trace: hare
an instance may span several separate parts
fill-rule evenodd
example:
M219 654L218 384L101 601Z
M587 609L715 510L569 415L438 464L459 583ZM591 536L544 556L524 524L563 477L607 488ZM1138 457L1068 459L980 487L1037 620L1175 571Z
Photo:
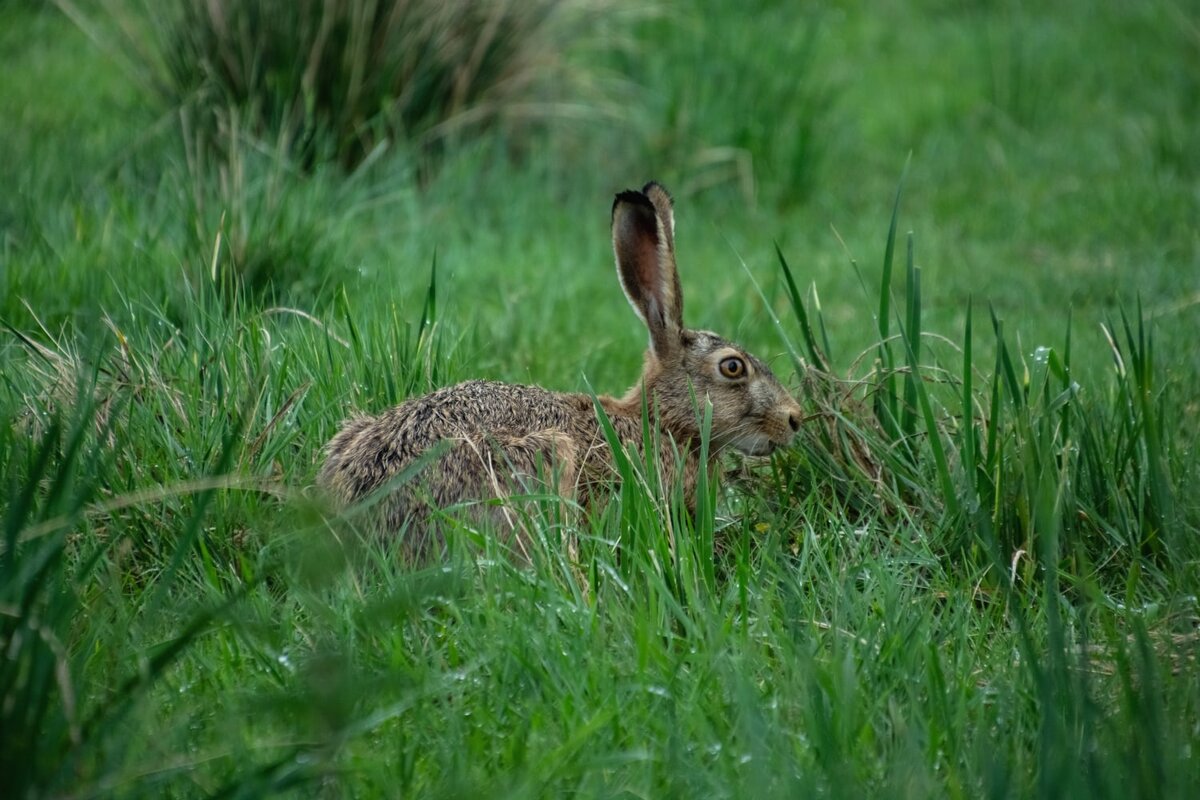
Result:
M600 406L627 452L640 453L644 447L643 410L647 408L659 451L650 457L660 463L664 486L681 477L685 501L692 512L700 463L700 421L706 401L711 404L710 461L728 447L749 455L765 455L791 441L801 422L801 408L762 361L712 332L684 328L683 299L675 259L673 205L667 190L653 181L640 190L619 192L612 207L612 237L620 285L650 335L641 378L622 398L557 392L538 387L472 380L411 399L379 415L351 418L329 443L318 480L339 502L354 503L379 489L407 469L418 473L397 481L377 503L383 529L406 532L404 550L419 559L441 544L430 518L432 510L466 502L490 500L525 490L540 475L553 474L551 491L589 503L600 489L617 481L612 455L595 404ZM518 532L502 502L484 505L503 531Z

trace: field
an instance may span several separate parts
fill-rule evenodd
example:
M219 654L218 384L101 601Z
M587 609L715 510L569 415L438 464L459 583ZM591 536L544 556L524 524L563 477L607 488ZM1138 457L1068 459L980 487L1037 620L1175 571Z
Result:
M0 2L0 797L1191 797L1200 784L1200 9L1190 0L630 3L538 0L492 50L429 50L401 114L305 71L303 104L271 105L271 79L208 83L216 64L266 63L266 40L205 40L202 10L233 5L180 1ZM767 357L807 414L794 446L767 459L729 460L692 517L642 463L602 507L584 510L532 497L530 563L511 559L485 531L460 531L446 563L408 567L313 487L323 445L354 411L373 411L469 377L619 394L637 378L646 338L612 270L609 211L614 192L662 180L675 193L678 255L690 326L715 329ZM321 4L265 17L273 36Z

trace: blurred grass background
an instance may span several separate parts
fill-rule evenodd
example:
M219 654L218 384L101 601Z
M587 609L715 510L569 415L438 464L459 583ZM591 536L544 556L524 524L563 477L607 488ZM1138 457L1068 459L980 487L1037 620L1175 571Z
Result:
M3 743L41 741L40 752L3 746L12 794L340 794L662 796L1186 796L1197 779L1195 444L1200 403L1200 12L1193 2L724 2L632 4L608 0L485 2L0 1L0 300L4 478ZM716 564L695 541L668 549L655 498L629 496L584 527L591 593L553 549L529 571L487 562L410 574L382 548L345 546L303 499L323 445L343 417L474 375L615 393L635 379L645 339L613 279L607 215L613 193L656 177L675 191L678 249L689 324L723 331L763 354L816 406L822 397L796 363L803 307L825 327L831 367L865 408L878 401L880 279L894 196L906 164L893 295L925 334L915 350L942 427L906 419L893 439L847 405L839 439L809 433L798 449L745 476L713 520L735 544ZM905 285L905 232L912 230L921 291ZM791 299L775 245L788 261L806 306ZM931 430L945 431L949 465L933 458ZM955 405L965 375L976 375L978 396ZM968 329L976 352L960 369Z
M874 267L900 166L913 153L903 227L918 232L928 284L939 287L928 309L940 323L956 321L969 294L992 304L1030 337L1056 334L1065 305L1098 318L1138 292L1166 331L1189 327L1195 309L1198 50L1193 14L1175 4L1080 4L1037 13L1019 3L884 3L871 9L764 3L737 14L718 5L638 9L564 2L558 14L587 18L550 25L558 66L517 101L542 113L501 112L484 131L446 133L436 153L420 136L387 140L386 153L349 171L323 161L306 169L280 159L306 134L210 120L194 106L230 102L175 66L157 66L156 47L183 56L167 31L169 11L109 0L83 16L98 47L62 14L8 3L4 46L10 74L3 97L6 231L8 319L20 314L19 298L51 297L35 306L50 321L94 313L102 299L143 295L157 305L171 300L180 275L204 270L224 217L224 242L250 290L319 303L318 288L343 285L354 299L406 306L423 292L425 267L437 249L448 279L450 309L480 309L520 351L559 325L566 339L594 333L599 381L625 380L639 339L606 272L606 200L615 188L656 176L679 194L684 275L698 319L740 321L756 312L757 297L738 276L740 258L758 275L771 275L775 240L818 291L848 350L868 345L870 326L853 324L862 298L848 258ZM577 380L579 354L563 346L529 355L531 380ZM554 313L573 298L605 295L617 298L586 315ZM537 282L545 264L573 264L571 281ZM519 318L498 312L519 303L535 314ZM141 15L153 19L158 34L137 33ZM207 46L190 22L191 48ZM206 138L225 156L204 155Z

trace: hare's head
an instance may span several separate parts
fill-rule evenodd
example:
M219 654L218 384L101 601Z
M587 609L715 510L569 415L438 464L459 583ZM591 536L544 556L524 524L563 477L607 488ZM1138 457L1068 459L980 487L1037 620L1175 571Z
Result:
M652 400L661 424L679 440L693 439L699 435L698 408L702 409L706 399L712 406L711 442L714 451L730 446L749 455L764 455L791 441L800 424L801 409L763 361L714 333L684 328L682 313L683 299L675 261L672 199L662 186L652 181L639 191L625 191L616 196L613 208L613 240L619 278L630 303L648 328L650 339L641 384L633 390L639 395L644 390Z

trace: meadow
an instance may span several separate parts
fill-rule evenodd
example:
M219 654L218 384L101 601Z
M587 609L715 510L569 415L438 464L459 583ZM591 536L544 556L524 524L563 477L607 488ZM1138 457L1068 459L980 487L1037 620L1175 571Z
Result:
M410 6L354 0L330 36L347 58L286 60L316 2L240 19L221 1L0 2L0 461L0 796L843 797L1191 797L1200 782L1200 461L1200 11L1191 0L804 2L537 0L501 19L463 13L403 31L478 26L435 42L354 37L364 8ZM621 489L591 512L531 497L532 559L514 562L485 532L461 531L446 562L412 568L313 491L322 448L345 417L472 377L618 394L636 379L646 338L615 281L608 217L613 194L655 178L673 190L687 319L764 353L806 410L796 445L767 459L729 460L691 518L650 466L623 460ZM240 21L209 37L213 7ZM271 94L294 79L298 96Z

